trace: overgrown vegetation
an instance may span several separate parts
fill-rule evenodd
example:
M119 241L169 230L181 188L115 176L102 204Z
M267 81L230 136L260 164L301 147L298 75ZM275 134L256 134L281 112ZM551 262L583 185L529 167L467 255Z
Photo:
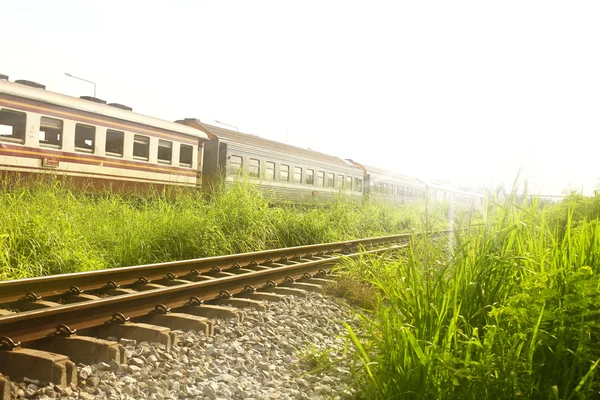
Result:
M542 207L533 199L518 205L511 199L502 204L491 204L484 218L485 224L463 234L455 234L442 243L430 237L416 240L401 257L396 254L364 257L341 266L340 273L356 277L370 284L377 299L375 311L362 313L360 327L354 330L347 326L357 359L354 376L364 398L393 399L588 399L600 397L598 366L600 362L600 198L572 195L558 205Z
M0 185L0 279L10 279L202 257L290 246L345 240L354 238L407 232L419 222L422 205L400 208L371 204L355 204L342 197L329 206L299 207L291 205L271 205L253 186L242 183L235 184L227 191L220 191L210 198L203 197L198 191L175 191L171 193L151 196L128 196L106 193L92 195L70 190L59 181L43 181ZM433 213L433 218L440 227L445 225L445 208L439 205Z

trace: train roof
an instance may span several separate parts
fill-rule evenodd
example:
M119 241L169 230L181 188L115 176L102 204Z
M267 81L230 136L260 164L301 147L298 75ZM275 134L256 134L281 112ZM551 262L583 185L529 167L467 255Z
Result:
M209 139L206 133L188 126L136 113L127 109L118 108L119 105L113 106L100 103L93 101L48 91L41 84L36 87L30 86L26 84L11 82L6 79L0 79L0 93L37 101L101 115L146 125L180 133L195 137L201 139ZM35 85L32 81L27 83Z
M382 175L388 177L392 179L401 180L407 182L424 185L425 183L421 180L415 177L410 176L398 173L394 171L391 171L376 167L371 166L351 160L349 161L358 166L362 166L368 174L376 173L374 174Z
M186 122L193 122L203 128L207 133L227 142L233 142L271 150L280 153L304 157L313 160L318 160L322 162L348 168L357 168L356 166L348 163L344 160L338 157L315 151L282 143L264 138L254 135L235 131L211 125L198 120L186 119Z

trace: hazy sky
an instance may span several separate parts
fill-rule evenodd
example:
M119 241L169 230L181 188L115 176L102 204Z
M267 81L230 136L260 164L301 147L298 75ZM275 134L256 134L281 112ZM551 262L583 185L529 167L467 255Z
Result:
M169 120L194 117L211 124L218 120L238 127L242 131L428 179L445 178L460 184L495 184L513 180L520 168L534 190L557 195L567 186L590 191L598 185L600 156L600 1L529 1L271 1L20 1L2 3L0 71L14 79L27 79L46 84L48 89L76 96L92 94L92 85L66 77L64 71L97 82L99 98L128 105L138 112Z

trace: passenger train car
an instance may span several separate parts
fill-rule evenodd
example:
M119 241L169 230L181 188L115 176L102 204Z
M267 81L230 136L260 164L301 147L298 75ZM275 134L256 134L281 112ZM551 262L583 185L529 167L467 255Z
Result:
M95 185L132 190L152 184L156 187L168 185L197 186L198 170L202 163L203 144L209 138L204 132L184 125L166 121L132 112L131 108L115 103L107 104L103 101L92 97L77 98L47 91L44 86L28 81L9 82L4 75L0 79L0 99L0 175L5 178L16 171L21 175L44 172L50 172Z
M211 140L205 145L205 156L203 169L204 185L212 185L223 179L228 185L242 173L248 181L256 185L267 196L273 199L307 202L333 198L341 193L356 198L362 197L364 175L360 168L337 157L222 128L203 123L196 119L187 119L180 122L205 132Z
M419 179L314 151L207 124L192 118L171 122L135 113L129 107L86 96L79 98L46 91L44 86L28 81L10 82L6 76L0 74L0 178L45 173L64 176L74 181L126 192L175 186L209 189L221 183L228 185L241 175L272 199L299 202L320 202L342 195L358 200L365 197L384 202L407 203L424 200L447 201L469 208L480 208L483 196L427 184Z
M426 199L426 185L420 180L416 178L370 166L350 160L349 161L363 169L367 184L365 189L367 194L374 199L381 202L396 203L404 204Z

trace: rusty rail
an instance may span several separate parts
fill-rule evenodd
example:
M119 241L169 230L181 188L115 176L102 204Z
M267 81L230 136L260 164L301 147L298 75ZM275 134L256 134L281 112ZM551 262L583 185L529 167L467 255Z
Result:
M406 241L414 234L395 235L338 242L285 248L255 252L186 260L110 269L23 279L6 281L0 281L0 305L16 301L22 298L26 293L30 292L42 297L60 295L73 286L86 291L98 289L111 281L122 286L131 285L143 277L150 282L168 278L189 276L191 274L202 274L215 270L228 271L241 265L255 263L259 265L269 261L279 261L289 259L307 257L317 254L347 253L360 247L367 248ZM452 231L441 231L447 233Z
M62 324L78 330L100 325L110 320L118 312L130 318L146 315L160 304L172 309L189 304L192 297L209 300L217 297L225 291L237 293L250 286L260 288L267 285L269 281L280 282L289 277L299 278L306 273L313 273L346 257L356 257L361 253L354 253L320 260L311 261L300 264L284 266L206 281L195 282L125 295L105 298L78 303L62 305L39 310L16 313L9 316L0 317L0 336L10 337L13 341L27 342L46 337L56 331L57 325ZM365 253L379 253L399 246L394 246L382 249L372 250Z
M406 245L413 234L405 234L332 243L297 247L182 261L28 279L0 282L0 308L10 308L11 304L28 305L17 312L0 315L0 338L5 337L4 342L29 342L55 334L58 325L78 330L101 325L110 320L118 313L128 318L141 317L147 315L158 306L169 308L188 306L192 300L211 300L226 294L234 293L234 297L248 290L260 290L275 285L285 285L295 279L305 279L315 273L325 274L324 268L338 262L345 257L356 257L362 253L375 254ZM104 297L98 296L98 291L106 287L106 281L112 282L113 289L127 285L139 291L129 289ZM89 288L96 290L95 294L82 296L83 290ZM434 234L447 234L448 230ZM80 298L73 301L72 295Z

